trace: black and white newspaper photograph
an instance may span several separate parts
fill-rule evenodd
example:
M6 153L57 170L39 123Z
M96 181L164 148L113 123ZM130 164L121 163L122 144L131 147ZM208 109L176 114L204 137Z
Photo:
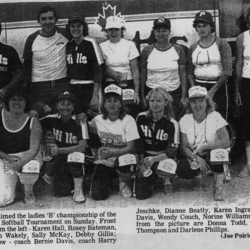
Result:
M51 249L60 250L106 250L141 249L208 250L213 249L230 250L246 248L250 241L250 0L43 0L0 0L0 249L7 250Z

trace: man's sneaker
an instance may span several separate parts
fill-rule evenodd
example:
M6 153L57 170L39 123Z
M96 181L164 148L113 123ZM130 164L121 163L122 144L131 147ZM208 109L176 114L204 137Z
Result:
M54 178L49 176L46 174L44 175L42 176L44 177L42 177L45 182L50 185L54 184L53 183Z
M85 196L82 190L74 190L71 192L74 192L73 199L77 204L80 204L85 202L86 200Z
M127 183L123 182L120 182L119 185L120 195L125 198L131 198L133 195L131 190Z
M27 191L25 192L24 203L27 204L34 204L36 201L36 199L34 195L33 191Z

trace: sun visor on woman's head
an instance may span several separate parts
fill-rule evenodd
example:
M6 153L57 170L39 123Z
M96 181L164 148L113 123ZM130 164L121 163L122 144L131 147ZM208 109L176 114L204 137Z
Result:
M207 95L207 89L204 87L198 86L194 86L190 88L188 92L189 96L188 100L189 99L190 99L198 97L206 97Z

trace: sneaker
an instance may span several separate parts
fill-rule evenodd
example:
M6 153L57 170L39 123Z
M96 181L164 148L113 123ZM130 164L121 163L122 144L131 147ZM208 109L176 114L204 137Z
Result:
M36 201L36 199L34 195L33 191L29 191L28 193L26 190L24 200L25 205L26 204L34 204Z
M54 184L53 183L53 177L51 177L46 174L44 175L42 176L44 177L42 177L45 182L50 185Z
M226 174L225 180L227 181L225 182L230 182L231 180L231 174L229 169Z
M74 193L73 198L74 201L78 204L84 203L86 200L85 196L82 190L73 190L72 192Z
M120 195L125 198L131 198L133 196L132 192L130 188L127 184L128 183L122 182L120 182L119 185Z

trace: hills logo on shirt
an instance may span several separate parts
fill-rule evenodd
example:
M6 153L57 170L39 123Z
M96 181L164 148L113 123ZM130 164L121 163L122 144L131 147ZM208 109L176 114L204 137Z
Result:
M8 65L8 58L4 57L0 54L0 64L7 65Z

